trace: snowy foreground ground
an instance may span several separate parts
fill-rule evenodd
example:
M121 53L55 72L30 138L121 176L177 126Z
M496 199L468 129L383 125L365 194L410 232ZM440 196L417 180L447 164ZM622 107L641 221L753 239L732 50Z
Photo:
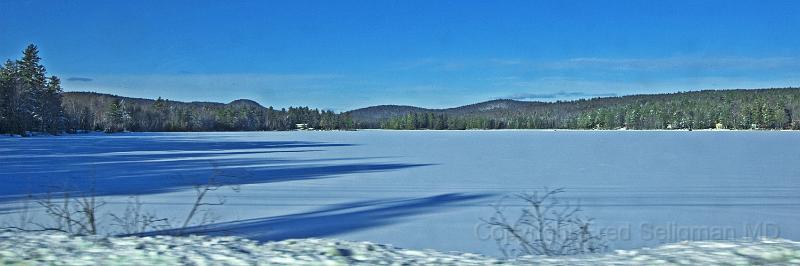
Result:
M441 252L430 250L411 250L366 242L352 242L322 239L287 240L262 244L242 238L230 237L204 237L200 236L178 237L161 236L153 237L120 237L104 238L74 237L58 234L43 234L4 232L0 235L0 265L275 265L348 265L479 265L496 264L519 265L642 265L750 265L755 264L800 265L800 242L785 240L737 241L713 242L687 242L665 245L655 248L613 252L601 255L566 257L525 257L514 260L505 260L468 253Z

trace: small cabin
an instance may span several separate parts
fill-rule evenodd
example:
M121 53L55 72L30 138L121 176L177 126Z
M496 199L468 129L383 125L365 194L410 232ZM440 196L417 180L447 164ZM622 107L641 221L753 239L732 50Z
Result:
M308 124L306 123L300 123L295 125L295 129L300 130L308 130L309 128L308 129Z
M718 122L717 124L716 122L715 129L719 130L726 129L724 125L724 124Z

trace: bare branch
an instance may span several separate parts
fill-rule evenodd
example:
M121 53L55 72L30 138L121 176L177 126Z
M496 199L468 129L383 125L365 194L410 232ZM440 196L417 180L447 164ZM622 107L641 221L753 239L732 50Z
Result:
M590 228L592 220L583 218L579 214L582 210L579 205L574 205L567 201L559 199L558 194L563 193L563 188L550 190L546 188L542 192L536 191L529 193L518 194L513 197L525 203L525 207L521 208L519 215L513 222L509 220L502 207L502 202L509 197L504 197L496 204L492 205L494 211L493 216L487 219L481 219L482 223L495 231L505 232L500 238L496 237L495 241L503 254L508 257L524 255L543 255L554 256L600 252L606 249L602 235L594 234Z

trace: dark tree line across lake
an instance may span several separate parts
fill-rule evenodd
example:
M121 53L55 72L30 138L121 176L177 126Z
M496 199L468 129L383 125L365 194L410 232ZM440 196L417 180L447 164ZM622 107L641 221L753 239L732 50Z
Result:
M715 90L661 94L598 98L585 100L550 102L532 102L508 100L496 100L448 109L429 109L407 106L375 106L341 113L304 107L293 107L278 109L263 106L251 100L237 100L227 104L208 102L181 102L162 99L141 99L89 92L62 92L59 77L48 76L34 44L24 50L22 59L6 61L0 68L0 133L26 135L32 132L44 132L55 134L66 132L91 131L117 132L122 131L243 131L307 129L334 130L347 130L361 128L454 130L477 129L697 129L717 128L738 129L800 129L800 88L788 88L737 90Z
M204 102L193 102L189 103L165 100L160 98L154 100L122 97L113 95L85 92L64 92L63 106L66 116L66 125L71 129L93 131L102 130L107 132L130 131L245 131L290 130L296 129L300 123L303 128L327 130L346 130L355 128L354 122L345 114L337 114L332 111L313 109L306 107L290 107L286 109L275 109L271 107L263 107L257 103L249 100L237 100L227 104Z
M625 96L550 103L497 100L459 108L415 111L382 119L377 123L377 127L388 129L585 129L710 129L718 128L731 129L800 129L800 88L777 88L773 89L732 90L713 90L663 94Z

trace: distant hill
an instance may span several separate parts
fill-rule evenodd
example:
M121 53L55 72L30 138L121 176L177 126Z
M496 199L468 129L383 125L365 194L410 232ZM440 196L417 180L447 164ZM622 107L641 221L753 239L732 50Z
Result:
M256 102L252 100L246 99L238 99L228 103L228 105L235 106L249 107L258 108L264 108L263 106Z
M773 88L771 89L709 90L660 94L650 94L550 102L522 101L502 99L445 109L432 109L410 106L384 105L358 109L347 112L359 126L367 128L410 129L464 129L475 128L482 129L505 128L592 128L611 129L618 128L641 129L694 128L715 128L719 122L724 128L787 128L800 127L800 88Z
M543 106L549 104L544 102L532 102L502 99L498 100L494 100L452 108L440 109L432 109L410 106L388 105L373 106L354 110L348 112L354 120L362 124L375 124L390 118L405 115L411 113L429 113L455 115L484 115L494 113L512 111L517 112L529 110L529 109Z

